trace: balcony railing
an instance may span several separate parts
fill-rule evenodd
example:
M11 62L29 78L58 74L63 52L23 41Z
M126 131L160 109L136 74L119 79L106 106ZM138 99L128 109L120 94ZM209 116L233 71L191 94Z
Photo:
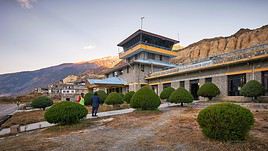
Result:
M194 69L196 68L208 66L214 64L218 64L226 62L234 61L243 59L247 58L251 58L254 57L268 54L268 44L260 44L262 45L257 45L253 47L245 49L242 49L236 50L232 52L222 54L213 56L206 59L195 61L194 63L188 64L181 64L174 68L157 72L151 73L146 77L157 76L155 77L171 73L176 73Z

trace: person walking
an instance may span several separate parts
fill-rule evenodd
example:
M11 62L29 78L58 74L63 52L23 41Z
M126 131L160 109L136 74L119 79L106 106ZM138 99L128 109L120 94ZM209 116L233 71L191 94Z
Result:
M97 92L95 92L92 98L92 116L97 116L97 114L100 102L100 98L97 94Z
M85 104L84 97L84 93L81 93L80 99L79 103L84 106Z

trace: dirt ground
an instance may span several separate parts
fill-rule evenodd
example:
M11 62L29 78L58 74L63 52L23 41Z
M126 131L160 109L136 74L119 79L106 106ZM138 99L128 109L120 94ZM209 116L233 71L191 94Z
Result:
M62 151L75 150L79 151L92 150L126 151L135 150L143 151L152 150L207 150L236 150L246 150L263 151L268 149L268 111L254 111L255 118L256 122L246 141L232 142L222 142L209 139L203 136L196 120L198 113L200 109L188 107L171 107L161 111L138 111L123 115L91 121L84 121L77 125L61 127L58 126L32 132L20 134L16 136L11 136L0 139L0 149L5 151L10 150L45 150Z

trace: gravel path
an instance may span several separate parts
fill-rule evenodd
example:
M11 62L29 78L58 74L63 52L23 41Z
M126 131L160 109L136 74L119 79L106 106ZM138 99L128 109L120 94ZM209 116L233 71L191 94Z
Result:
M139 142L145 139L149 139L155 135L155 132L168 122L174 114L178 114L178 112L164 111L157 120L152 121L152 122L141 127L127 128L115 128L103 125L77 132L68 135L51 138L49 139L57 143L60 143L59 147L54 149L53 151L58 151L75 150L79 151L90 150L101 150L106 151L104 150L115 151L123 151L144 150L144 148L138 146ZM161 149L156 147L154 150ZM129 123L130 125L133 123ZM179 111L182 112L183 110Z

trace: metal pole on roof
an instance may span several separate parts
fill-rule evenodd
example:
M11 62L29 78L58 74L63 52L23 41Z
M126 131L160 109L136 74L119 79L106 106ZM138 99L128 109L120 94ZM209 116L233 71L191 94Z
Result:
M141 19L141 29L142 31L143 23L143 19L146 17L142 16Z

